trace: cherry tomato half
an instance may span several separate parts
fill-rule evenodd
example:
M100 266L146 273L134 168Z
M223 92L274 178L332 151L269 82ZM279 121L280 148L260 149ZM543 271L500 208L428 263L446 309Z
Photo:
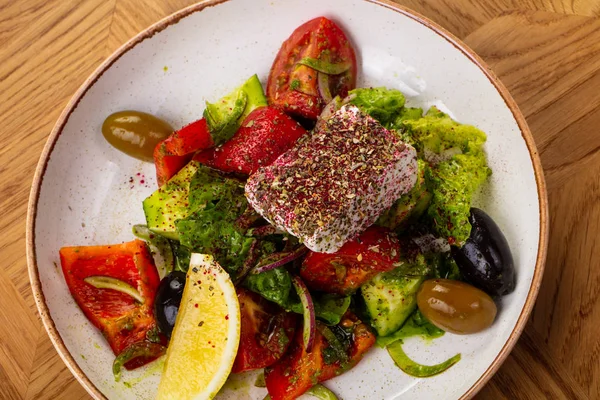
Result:
M238 299L240 304L241 320L241 337L237 355L231 372L237 373L266 367L274 363L283 356L293 339L296 323L296 315L287 312L274 303L268 301L261 296L245 289L238 288Z
M312 120L316 120L325 105L334 97L338 95L345 97L349 91L356 87L357 65L355 52L346 35L339 26L327 18L319 17L308 22L297 28L283 44L275 60L269 75L267 90L267 96L269 104L281 107L290 114Z

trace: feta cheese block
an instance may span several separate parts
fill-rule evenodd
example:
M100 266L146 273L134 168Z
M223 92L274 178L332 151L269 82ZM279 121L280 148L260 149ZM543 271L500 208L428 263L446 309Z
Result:
M411 190L417 179L417 154L412 146L403 142L371 117L363 113L355 106L345 105L332 115L325 124L319 124L312 134L308 134L299 139L294 148L283 154L271 165L261 168L250 177L245 187L246 197L255 210L276 227L297 237L313 252L335 253L345 242L355 237L375 222L379 215L388 208L403 194Z

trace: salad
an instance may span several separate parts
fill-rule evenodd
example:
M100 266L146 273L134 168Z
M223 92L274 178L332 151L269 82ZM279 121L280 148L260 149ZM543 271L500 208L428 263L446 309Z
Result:
M124 369L132 370L167 355L157 398L214 398L230 375L263 369L257 385L265 387L272 400L292 400L307 392L324 399L337 398L322 383L353 368L373 346L385 347L398 367L414 377L428 377L445 371L460 360L460 353L438 365L420 365L403 352L403 339L414 336L433 339L446 334L473 334L489 328L496 318L498 298L515 290L516 277L511 253L502 231L484 211L471 207L473 197L491 174L484 151L486 135L477 128L457 122L436 107L425 110L408 107L403 93L391 88L356 88L359 71L354 48L342 29L323 16L299 26L283 44L273 64L265 91L256 74L217 102L207 104L202 118L178 130L153 115L138 111L123 111L108 116L101 131L111 145L132 156L155 164L159 188L142 203L147 221L133 227L134 241L119 244L60 248L62 270L71 294L87 318L101 331L116 356L112 368L118 382Z

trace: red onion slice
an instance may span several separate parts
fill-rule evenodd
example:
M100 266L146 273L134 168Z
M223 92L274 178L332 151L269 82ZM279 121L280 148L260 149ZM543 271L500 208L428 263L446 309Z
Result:
M255 211L252 207L248 207L241 216L238 217L235 223L242 230L246 230L251 228L251 226L263 217Z
M237 286L245 277L258 261L259 256L260 254L260 250L258 246L259 241L255 239L251 244L246 260L245 260L241 270L239 271L234 283Z
M246 235L249 236L261 237L268 236L276 234L281 234L284 232L272 225L263 225L265 226L255 227L257 228L252 228L248 231Z
M334 99L331 93L330 86L329 75L322 72L318 72L318 85L319 93L324 101L325 103L329 103Z
M297 249L289 253L276 253L271 255L275 260L264 265L258 267L252 270L252 274L257 274L271 270L280 267L301 257L308 252L308 248L303 245Z
M326 105L317 120L314 130L315 131L323 129L329 119L340 109L342 105L340 97L336 96L333 100Z
M292 282L297 293L300 298L304 310L303 331L303 337L304 347L307 352L311 352L314 343L316 328L316 324L314 306L311 296L304 282L297 276L292 276Z

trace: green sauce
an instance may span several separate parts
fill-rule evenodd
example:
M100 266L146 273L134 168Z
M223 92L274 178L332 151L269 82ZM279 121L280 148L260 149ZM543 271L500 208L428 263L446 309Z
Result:
M410 316L404 324L401 329L390 335L377 338L377 345L383 348L397 341L411 337L419 336L426 340L431 340L442 336L446 333L432 324L423 317L423 316L418 309Z
M461 354L458 354L443 362L435 365L423 365L414 361L407 356L402 347L403 343L400 339L387 347L389 353L396 365L406 373L415 377L429 377L440 373L446 370L456 363L461 360Z

